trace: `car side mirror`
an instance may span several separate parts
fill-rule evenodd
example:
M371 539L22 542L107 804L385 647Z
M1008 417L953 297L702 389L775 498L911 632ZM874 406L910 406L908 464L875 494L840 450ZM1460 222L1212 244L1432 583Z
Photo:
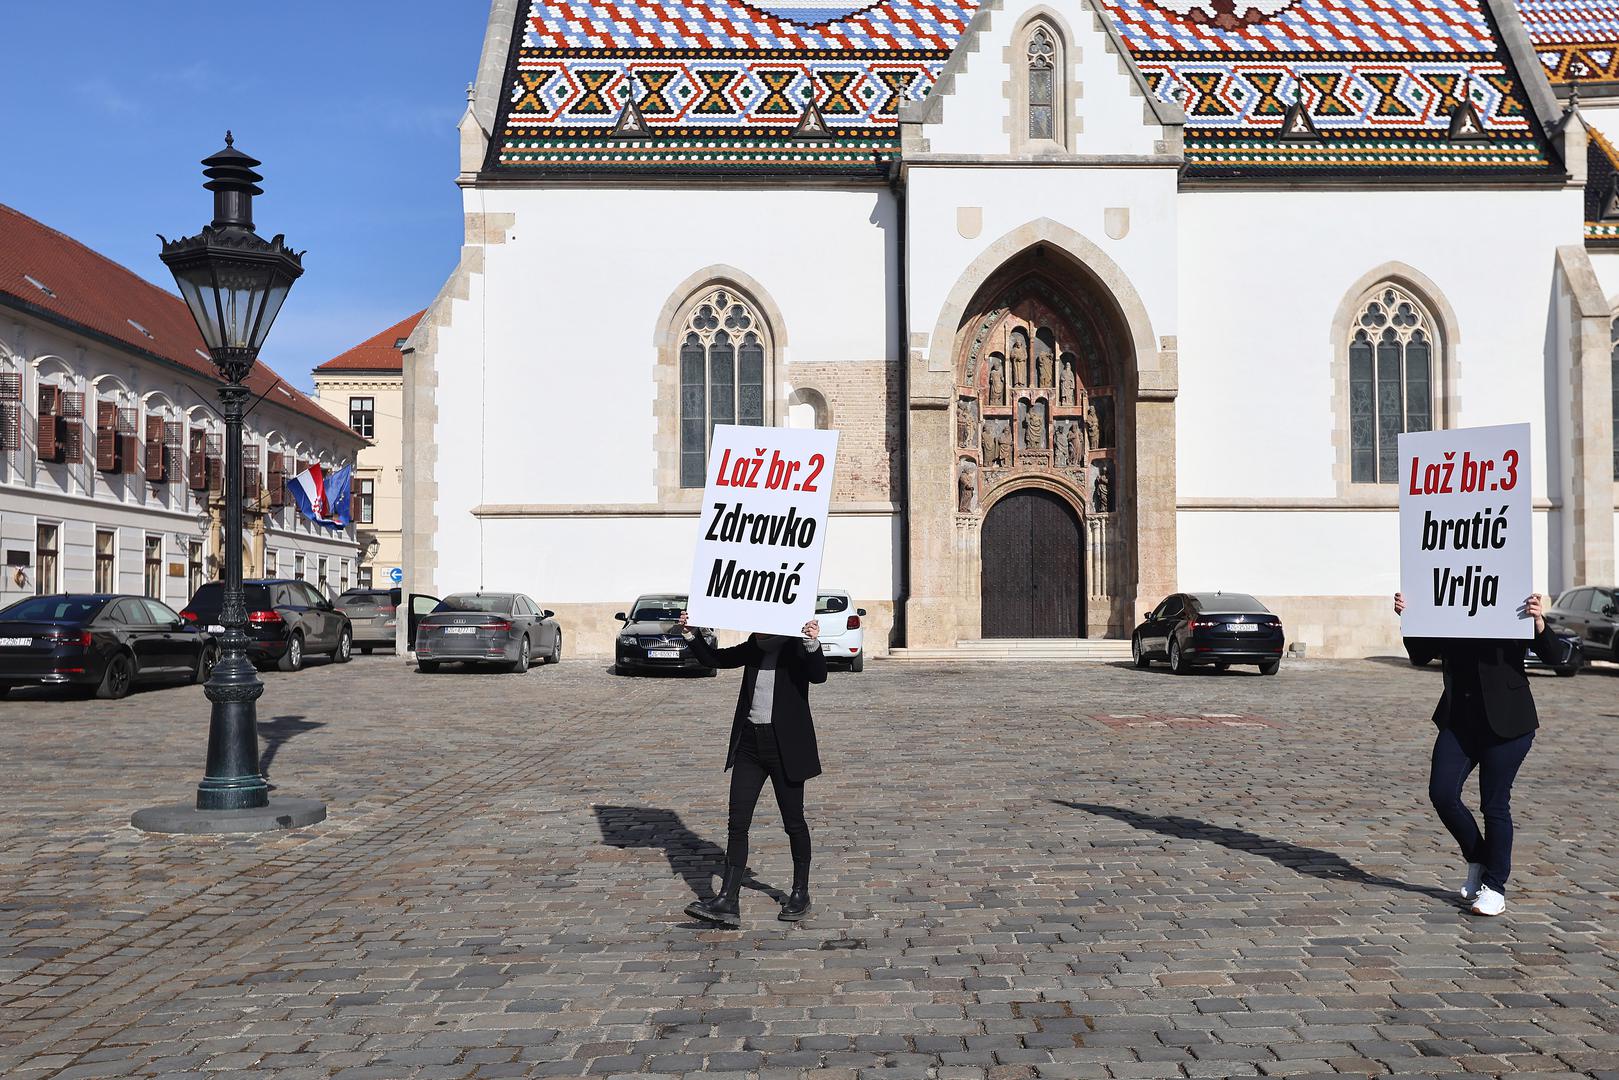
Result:
M1602 614L1605 616L1613 616L1617 610L1613 604L1607 604L1602 610Z
M1153 615L1149 612L1147 613L1143 613L1141 617L1142 622L1150 621Z
M615 619L622 622L628 622L627 615L623 612L619 612L614 615Z
M171 621L170 628L174 631L178 631L186 629L188 625L184 619L176 619Z
M857 615L863 617L867 616L867 610L863 608L857 608Z
M544 609L542 612L542 617L548 619L553 618L555 614L553 610L549 609Z

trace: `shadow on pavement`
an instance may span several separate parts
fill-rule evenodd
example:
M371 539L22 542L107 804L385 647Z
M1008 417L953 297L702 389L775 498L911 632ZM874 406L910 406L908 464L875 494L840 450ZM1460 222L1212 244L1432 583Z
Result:
M1458 898L1449 891L1434 887L1420 886L1367 872L1334 853L1264 836L1244 830L1220 826L1188 817L1151 814L1109 805L1060 800L1052 800L1060 805L1122 822L1136 829L1170 837L1212 843L1229 849L1263 857L1300 874L1323 879L1344 881L1413 893L1451 902Z
M724 865L724 849L691 831L676 812L667 809L629 806L597 805L593 807L605 845L622 848L653 848L663 851L672 871L682 878L698 900L705 900L714 896L713 881ZM750 869L743 883L744 887L767 894L779 903L786 899L786 893L759 881Z
M268 780L270 773L270 766L282 745L298 735L325 726L325 722L307 720L301 715L276 716L257 725L261 740L260 767L261 774Z

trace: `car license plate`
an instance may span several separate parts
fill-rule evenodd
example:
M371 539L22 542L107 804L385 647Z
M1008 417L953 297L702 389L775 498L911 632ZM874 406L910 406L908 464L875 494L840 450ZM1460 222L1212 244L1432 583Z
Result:
M0 639L0 647L26 647L32 644L32 637L4 637Z
M651 650L647 653L650 659L679 659L681 654L678 650Z
M223 634L225 630L224 626L220 624L211 624L207 626L207 632L214 634Z
M449 634L472 634L476 633L477 628L469 626L451 626L444 628L444 633Z
M1259 624L1245 623L1237 623L1233 624L1227 624L1225 628L1228 632L1239 633L1248 633L1257 632L1259 628Z

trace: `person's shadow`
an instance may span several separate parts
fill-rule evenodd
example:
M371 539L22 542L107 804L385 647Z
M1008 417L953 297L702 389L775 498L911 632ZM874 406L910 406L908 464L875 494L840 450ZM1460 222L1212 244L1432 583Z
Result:
M655 848L663 852L672 871L681 877L697 899L706 900L714 897L713 878L723 869L725 853L719 846L691 831L676 812L667 809L630 806L595 805L593 809L605 844L621 848ZM757 880L749 868L743 881L743 886L766 894L779 903L787 897L778 889Z
M261 742L260 761L260 773L268 780L270 773L270 766L282 745L298 735L325 726L325 721L307 721L302 715L288 715L275 717L257 724Z
M1453 893L1440 888L1416 885L1364 871L1336 853L1300 845L1239 829L1216 825L1188 817L1152 814L1109 805L1054 799L1053 803L1122 822L1136 829L1174 838L1213 843L1229 849L1263 857L1302 875L1392 889L1450 901L1457 900Z

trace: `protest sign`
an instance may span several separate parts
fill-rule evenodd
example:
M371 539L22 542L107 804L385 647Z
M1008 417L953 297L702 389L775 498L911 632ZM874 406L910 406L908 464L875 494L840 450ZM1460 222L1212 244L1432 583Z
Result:
M814 616L838 440L836 431L717 424L713 430L688 606L691 625L746 631L796 635Z
M1399 434L1401 583L1406 605L1401 623L1404 636L1472 638L1532 638L1534 622L1520 614L1523 601L1533 590L1529 424Z

